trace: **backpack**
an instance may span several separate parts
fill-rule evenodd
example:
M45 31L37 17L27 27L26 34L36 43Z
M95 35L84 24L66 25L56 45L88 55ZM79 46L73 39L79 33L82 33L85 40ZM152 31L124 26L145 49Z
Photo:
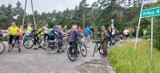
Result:
M49 40L54 40L56 36L54 32L54 30L51 30L49 33Z

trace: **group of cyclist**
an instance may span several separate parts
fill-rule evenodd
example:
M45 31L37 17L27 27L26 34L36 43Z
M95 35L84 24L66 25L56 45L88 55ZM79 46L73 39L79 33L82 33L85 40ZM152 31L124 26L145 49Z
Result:
M17 39L19 43L19 40L23 40L22 41L19 45L18 48L19 52L21 52L21 48L20 44L21 44L25 41L23 41L25 37L30 36L30 34L34 33L34 40L33 45L34 43L34 49L37 50L37 49L42 47L43 46L39 46L39 48L37 43L40 37L43 36L44 36L44 41L46 41L50 39L57 39L59 43L58 46L62 46L63 36L66 35L68 36L68 40L70 45L74 45L78 37L81 38L85 37L82 35L83 31L80 27L77 27L77 25L73 25L71 29L69 30L67 30L67 26L66 25L63 29L61 25L54 26L53 29L49 30L48 28L48 24L46 24L41 28L37 29L33 29L31 23L29 23L26 31L24 35L24 31L22 26L18 27L17 27L15 22L10 23L12 24L7 30L9 34L8 48L8 52L10 52L11 45L14 37L16 37L16 41ZM105 27L103 25L101 28L102 32L101 33L101 40L102 48L104 52L103 56L107 55L107 50L108 46L107 48L109 34L107 32ZM85 30L85 35L89 37L90 36L93 34L94 30L92 27L87 26ZM56 51L58 52L63 52L65 51L60 49L58 50Z

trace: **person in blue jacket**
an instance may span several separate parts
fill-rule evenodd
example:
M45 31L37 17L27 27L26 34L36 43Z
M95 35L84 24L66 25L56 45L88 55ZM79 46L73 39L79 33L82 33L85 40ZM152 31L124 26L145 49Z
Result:
M89 26L87 26L85 30L85 33L87 37L91 35L92 33L92 31L91 31Z

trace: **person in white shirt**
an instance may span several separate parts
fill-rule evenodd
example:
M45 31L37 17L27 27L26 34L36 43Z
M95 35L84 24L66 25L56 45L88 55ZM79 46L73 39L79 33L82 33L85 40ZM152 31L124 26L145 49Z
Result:
M44 36L44 40L45 42L46 38L48 38L48 24L44 24L46 25L42 28L44 29L43 32Z
M129 29L128 31L127 26L124 31L123 32L123 33L125 37L126 40L129 36Z

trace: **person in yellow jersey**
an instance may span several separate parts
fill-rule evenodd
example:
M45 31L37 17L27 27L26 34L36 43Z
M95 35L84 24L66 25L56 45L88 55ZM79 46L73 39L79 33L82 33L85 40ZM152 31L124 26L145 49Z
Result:
M26 34L30 35L32 31L33 30L32 25L33 24L29 23L27 29Z
M45 29L41 28L37 30L36 31L34 37L34 50L35 50L39 49L37 47L37 42L38 42L40 37L41 37L44 30ZM39 45L39 48L43 47Z
M19 32L19 28L17 27L15 22L12 22L12 26L10 26L7 30L9 34L8 48L8 52L12 51L10 50L12 42L14 38L15 37L16 37L16 41L17 39L19 44L19 38L18 34ZM18 44L18 46L19 54L21 52L20 45Z
M30 36L31 32L32 34L33 27L32 29L32 24L30 22L27 27L27 29L25 34L22 39L22 43L23 43L25 38L29 36Z

